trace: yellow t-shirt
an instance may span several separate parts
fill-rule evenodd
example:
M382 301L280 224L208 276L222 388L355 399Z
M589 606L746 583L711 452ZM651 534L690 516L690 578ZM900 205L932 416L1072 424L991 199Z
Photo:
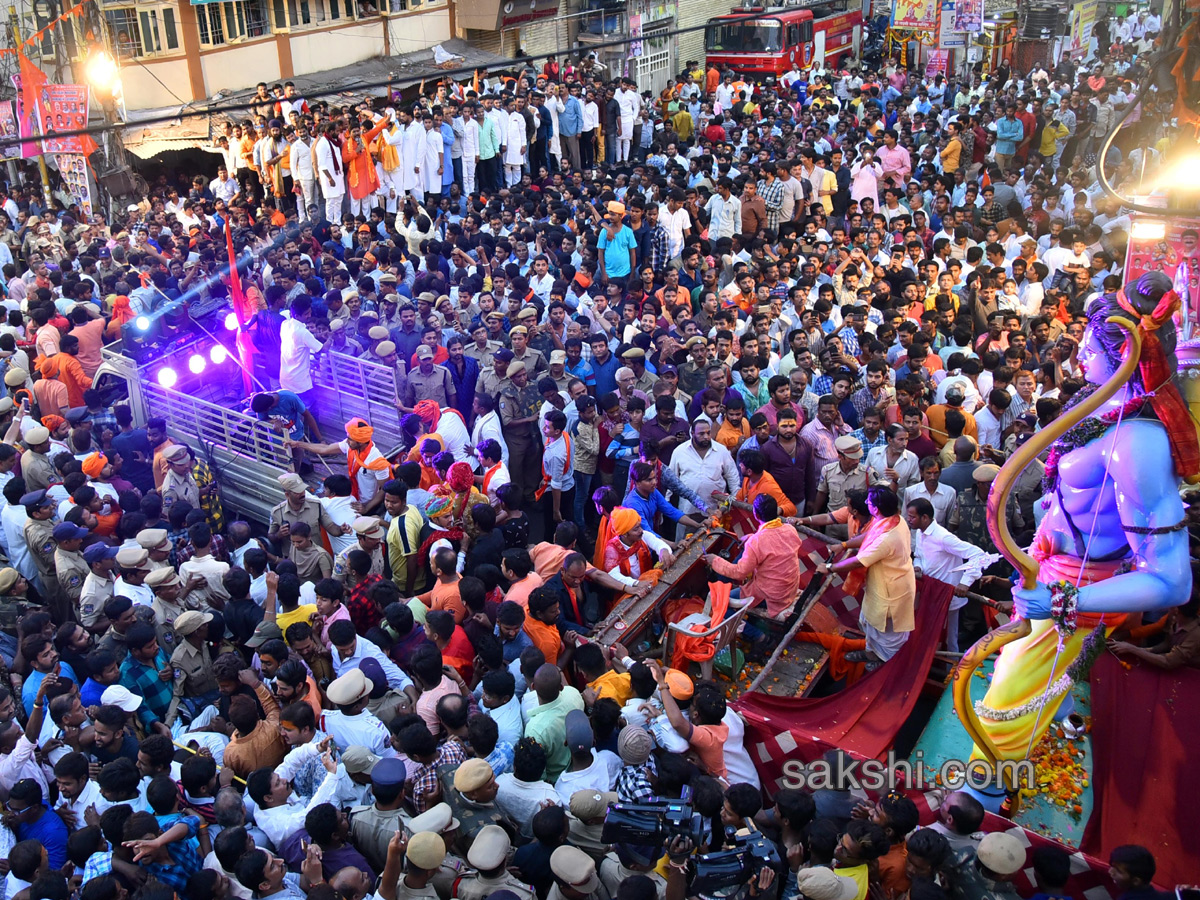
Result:
M587 685L597 693L597 699L610 698L616 701L621 707L632 697L631 676L627 673L618 673L614 671L608 671Z
M287 628L292 624L299 622L308 622L317 612L316 606L311 604L303 604L298 606L295 610L288 612L282 612L277 615L276 622L280 629L286 634Z

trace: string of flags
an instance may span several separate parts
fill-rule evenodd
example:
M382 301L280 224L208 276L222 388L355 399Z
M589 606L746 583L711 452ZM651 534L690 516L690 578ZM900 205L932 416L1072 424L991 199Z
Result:
M24 40L19 48L0 48L0 55L5 54L20 53L22 47L34 45L42 40L47 34L53 30L63 21L74 16L83 16L87 0L84 0L51 21L39 31L34 33Z

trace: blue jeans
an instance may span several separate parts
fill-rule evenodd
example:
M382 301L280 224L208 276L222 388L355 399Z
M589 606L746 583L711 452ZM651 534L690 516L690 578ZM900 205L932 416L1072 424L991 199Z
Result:
M591 501L592 487L593 481L596 477L595 473L581 473L577 469L574 473L575 485L574 514L573 519L575 523L581 530L584 526L587 506Z

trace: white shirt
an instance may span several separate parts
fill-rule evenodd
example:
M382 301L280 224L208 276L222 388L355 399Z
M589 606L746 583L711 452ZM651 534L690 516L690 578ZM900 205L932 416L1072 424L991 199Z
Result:
M342 196L345 192L344 166L341 160L341 151L326 137L322 137L316 143L316 161L318 170L317 175L323 194L328 197L333 196ZM331 185L327 176L331 176L335 182Z
M690 487L706 502L710 500L713 492L735 494L740 486L740 479L735 461L726 447L714 441L703 457L699 454L691 440L677 447L671 457L669 468L682 482ZM698 510L686 498L678 498L681 510L687 515Z
M957 495L953 488L948 485L939 483L934 494L929 493L922 481L912 485L905 490L903 497L903 504L905 508L914 500L918 498L926 499L933 505L935 513L935 521L940 525L944 526L956 503Z
M748 783L757 788L761 786L759 775L744 745L745 724L739 714L728 706L722 722L729 730L728 736L723 746L724 757L727 773L726 777L729 784Z
M284 805L268 809L258 807L255 811L255 823L263 831L276 847L280 847L288 836L304 827L305 817L310 810L317 806L330 801L334 796L337 785L336 773L328 773L306 806L293 794Z
M286 318L280 327L281 341L281 355L280 388L299 394L312 390L313 386L311 375L311 355L321 349L322 345L303 323L293 318Z
M351 525L358 515L352 508L352 504L356 502L351 495L339 497L324 497L318 498L321 504L335 523L341 525ZM357 544L357 536L352 532L344 535L327 534L331 547L333 557Z
M211 181L209 185L209 189L217 199L221 199L227 203L230 202L237 193L239 189L236 179L231 176L222 181L219 176Z
M684 246L685 232L692 225L690 213L682 206L672 214L666 203L659 206L659 224L666 228L668 236L668 252L670 257L674 258L680 255Z
M589 131L593 130L598 126L599 120L599 110L597 105L594 101L583 103L582 124L582 131Z
M560 805L560 797L555 788L544 781L526 782L517 779L514 773L506 772L496 778L498 790L495 801L498 808L515 822L519 823L522 835L532 839L532 819L547 800L556 805Z
M917 530L913 532L914 554L913 564L927 576L952 585L968 586L979 578L986 555L982 549L961 539L934 521L923 531ZM960 608L966 603L967 597L956 597L952 601L950 609Z
M373 443L370 451L356 475L360 495L365 502L375 495L377 483L389 480L389 468L372 469L368 466L383 457L378 445ZM338 444L340 452L348 455L350 449L348 441L343 441Z
M454 411L443 410L435 428L438 435L442 437L445 444L445 450L453 454L456 461L464 461L470 463L474 469L478 461L467 451L467 447L470 442L470 437L462 417Z
M495 720L498 728L500 741L506 741L514 745L523 737L524 727L520 701L514 694L509 702L500 707L494 709L482 707L484 713Z
M155 598L152 589L145 585L133 585L126 582L122 577L118 577L114 584L114 596L126 596L136 605L151 606Z
M390 742L390 735L386 726L374 715L366 710L354 715L348 715L337 709L324 711L321 718L321 729L332 738L339 751L344 753L349 746L361 746L382 757L393 757L397 755ZM286 757L282 765L288 764Z
M558 439L547 445L543 453L543 469L550 477L549 490L556 489L564 492L572 490L575 484L573 475L574 449L568 442L564 434Z
M497 412L493 411L477 419L473 427L471 437L471 445L477 449L483 440L490 439L497 441L501 449L501 461L507 465L509 458L508 448L504 440L499 417Z
M903 490L920 481L919 460L913 452L906 449L892 467L896 471L898 489ZM889 448L885 445L871 449L866 456L865 464L871 479L873 483L891 483L884 473L888 466L887 453Z
M43 797L49 797L48 781L44 771L35 758L36 745L29 741L23 733L17 739L14 749L11 753L0 757L0 784L6 791L11 790L17 781L27 778L37 781L43 792Z
M1001 422L991 411L986 405L974 414L978 431L978 442L980 446L989 445L999 450L1002 445L1001 437L1003 429Z
M565 770L554 784L562 805L569 806L573 794L579 790L597 791L602 793L611 791L623 766L621 758L609 750L592 750L593 761L587 768L576 771Z
M29 520L24 506L6 504L0 511L0 519L8 542L10 563L28 580L33 580L38 574L24 536L24 525Z
M400 691L413 684L411 680L376 644L358 635L354 652L349 658L343 659L335 647L332 661L336 676L340 676L351 669L356 668L362 660L369 657L375 659L380 663L390 688Z

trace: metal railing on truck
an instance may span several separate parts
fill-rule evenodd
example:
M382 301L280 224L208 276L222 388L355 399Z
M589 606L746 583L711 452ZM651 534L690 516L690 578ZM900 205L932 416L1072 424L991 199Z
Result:
M311 369L316 399L313 412L327 441L336 441L345 439L345 423L356 416L365 419L374 429L374 441L386 455L401 444L400 411L394 406L395 388L393 370L386 365L335 352L318 355Z

